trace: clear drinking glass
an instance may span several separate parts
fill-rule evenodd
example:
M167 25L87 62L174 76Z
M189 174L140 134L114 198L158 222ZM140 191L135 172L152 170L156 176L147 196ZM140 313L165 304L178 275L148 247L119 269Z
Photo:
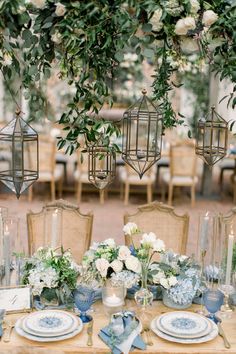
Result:
M229 302L229 296L235 292L235 273L231 271L230 275L231 276L227 277L225 269L221 269L220 273L219 284L218 288L224 295L224 304L221 308L221 317L226 318L230 318L232 314L233 310L230 305Z

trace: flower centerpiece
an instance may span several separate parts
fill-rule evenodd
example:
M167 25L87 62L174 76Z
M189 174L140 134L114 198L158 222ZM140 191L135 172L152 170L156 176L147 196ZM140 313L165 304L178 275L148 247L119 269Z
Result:
M78 265L73 261L71 253L62 249L58 250L59 249L54 250L48 247L40 247L33 256L26 261L23 270L22 280L23 284L29 284L32 288L32 292L33 296L39 296L41 301L46 305L51 305L68 304L73 301L71 295L76 286L78 274Z
M169 307L180 308L186 308L190 306L195 295L200 285L200 268L198 264L190 257L183 255L179 255L169 251L162 255L160 263L154 263L150 265L149 273L150 281L154 284L160 284L163 289L163 301L165 305Z

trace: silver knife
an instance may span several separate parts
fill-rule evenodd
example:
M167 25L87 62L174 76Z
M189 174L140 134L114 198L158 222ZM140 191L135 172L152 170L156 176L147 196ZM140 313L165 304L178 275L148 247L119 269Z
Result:
M91 346L93 345L93 341L92 337L93 333L93 320L91 320L88 324L87 331L88 337L87 342L87 346Z
M231 349L231 345L227 339L221 324L221 322L222 321L218 322L218 328L219 332L218 333L223 339L224 340L224 344L225 348L229 349L230 347Z

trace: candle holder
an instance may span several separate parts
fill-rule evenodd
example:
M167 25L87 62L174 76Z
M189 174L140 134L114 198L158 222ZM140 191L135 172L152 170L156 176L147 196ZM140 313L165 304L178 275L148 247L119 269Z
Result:
M102 289L102 301L106 311L109 315L116 313L122 310L124 303L125 294L125 290L123 286L112 286L110 283L105 285Z

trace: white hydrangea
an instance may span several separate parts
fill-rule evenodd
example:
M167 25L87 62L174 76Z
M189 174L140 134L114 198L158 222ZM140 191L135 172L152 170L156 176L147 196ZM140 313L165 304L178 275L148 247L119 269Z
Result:
M44 287L50 288L54 288L57 287L58 283L58 275L55 269L51 267L46 267L40 264L35 268L31 270L30 269L28 280L30 286L31 284L33 296L34 295L40 295Z
M100 258L95 261L95 265L97 269L100 273L102 277L106 277L107 275L107 271L109 267L110 264L109 264L108 260L107 260L103 258Z
M154 242L157 240L156 235L155 233L151 232L149 233L144 233L142 236L142 238L140 242L143 246L144 247L153 247Z
M189 257L185 255L181 255L178 260L182 263L183 262L189 258Z
M136 224L132 222L128 222L125 226L124 224L123 230L124 234L130 236L138 232L138 228Z
M195 20L194 18L189 16L190 17L188 17L181 19L178 20L175 26L175 33L178 35L186 35L189 30L191 30L195 29L196 25Z
M159 272L153 275L152 278L154 284L160 284L161 279L164 279L165 277L165 273L163 271L159 271Z
M218 17L218 16L215 12L211 10L206 10L208 11L204 11L202 20L203 24L207 27L209 27L217 21Z
M163 12L161 8L158 8L154 13L151 19L150 18L150 22L152 25L152 29L157 32L159 32L163 27L163 22L161 20L162 14Z
M178 282L177 278L175 276L171 276L168 278L168 282L170 287L175 286Z
M165 278L161 278L160 281L160 285L162 285L165 289L169 289L170 288L168 280Z
M125 261L131 254L131 253L130 249L126 246L123 245L119 247L118 255L118 259L121 261Z
M3 63L2 61L3 66L10 66L12 63L12 57L9 53L5 53L3 56Z
M54 43L59 44L62 42L62 36L60 32L59 31L55 31L55 33L51 35L51 38Z
M56 9L55 12L57 16L63 16L66 12L66 7L62 4L59 2L54 5L56 5Z
M189 54L194 53L199 51L199 49L198 44L196 40L188 37L185 37L181 39L181 45L180 43L181 49L184 53Z
M109 246L109 247L114 248L115 248L116 245L114 239L110 238L107 239L102 242L102 243Z
M179 0L169 0L165 5L165 9L167 13L174 17L179 16L184 9L185 8L181 5L180 4Z
M190 13L195 14L200 10L200 5L198 0L190 0L191 10L190 8Z
M114 270L115 273L117 273L121 272L123 268L123 263L119 260L117 259L115 260L110 263L110 267Z
M29 2L34 6L39 9L43 9L44 8L46 4L46 0L30 0Z
M125 264L125 265L127 269L132 271L136 273L140 273L141 271L141 264L139 260L134 256L131 255L126 259Z

